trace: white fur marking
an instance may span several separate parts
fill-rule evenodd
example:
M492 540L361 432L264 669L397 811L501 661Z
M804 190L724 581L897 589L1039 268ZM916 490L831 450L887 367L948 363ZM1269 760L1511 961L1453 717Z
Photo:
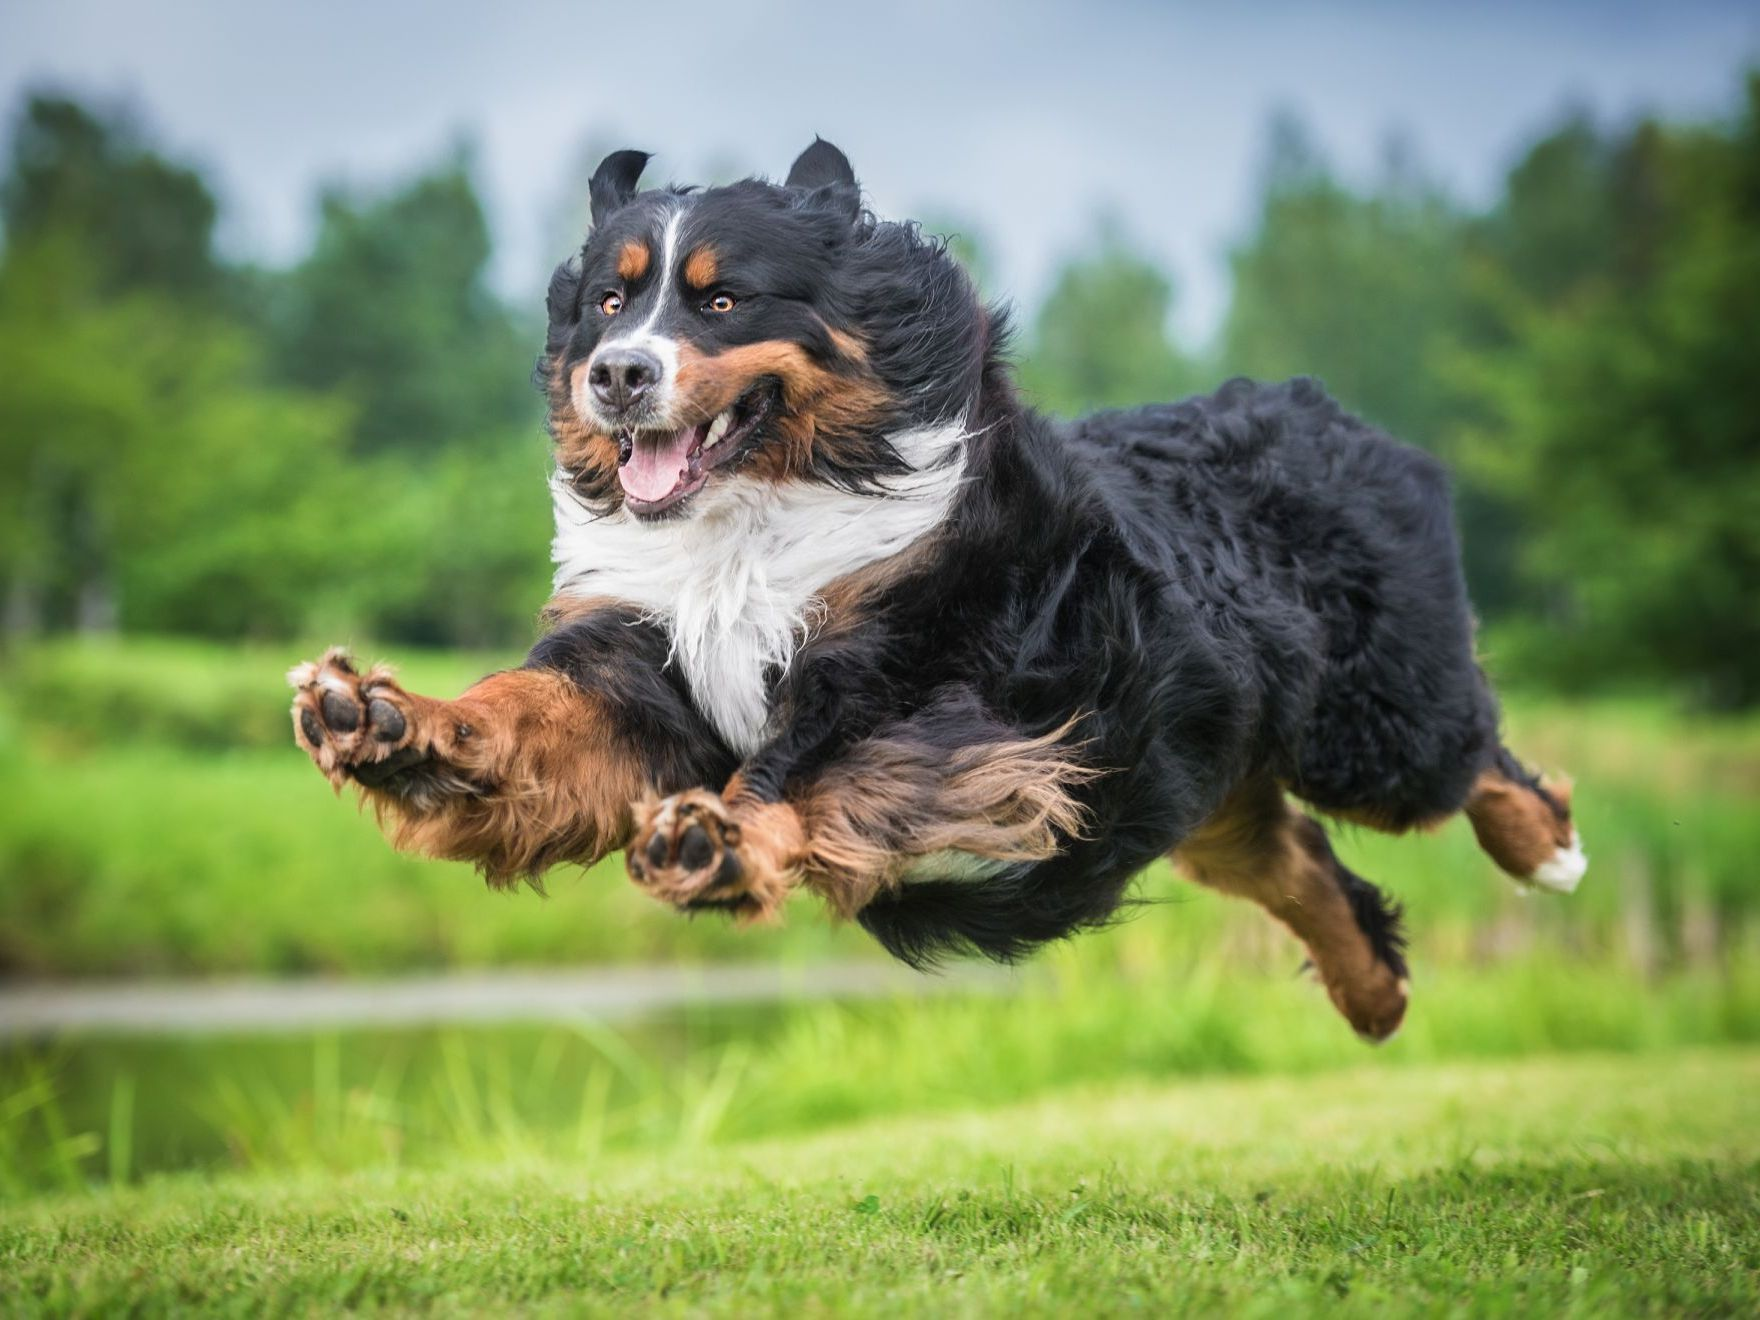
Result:
M670 211L663 230L660 277L653 305L643 323L629 333L609 335L595 348L589 363L605 350L615 347L639 348L654 354L662 364L661 377L654 387L653 419L643 424L651 429L675 429L670 413L674 399L673 389L679 369L679 352L677 340L654 333L672 285L678 233L687 207L681 202ZM605 430L615 429L619 419L604 416L587 382L590 371L578 372L572 398L578 413L593 419Z
M1551 858L1541 864L1528 878L1531 884L1558 893L1573 893L1586 871L1588 860L1582 849L1579 834L1573 829L1570 847L1557 849Z
M681 202L670 211L662 234L662 253L660 269L660 282L656 292L655 302L647 318L634 334L638 336L651 335L664 307L665 300L673 281L677 237L687 207Z
M561 473L551 480L557 528L553 546L556 594L623 599L662 623L672 638L672 661L681 666L699 707L742 756L762 745L769 717L767 670L784 668L815 625L821 606L817 593L838 579L902 551L945 520L962 481L967 432L958 422L920 428L889 437L913 471L888 482L886 495L858 495L821 485L768 483L731 475L715 481L693 498L697 506L685 520L643 523L625 509L597 518L578 504Z

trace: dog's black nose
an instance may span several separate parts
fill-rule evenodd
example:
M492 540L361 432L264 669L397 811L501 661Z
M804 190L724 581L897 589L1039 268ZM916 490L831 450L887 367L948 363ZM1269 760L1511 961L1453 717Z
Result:
M621 414L634 406L641 397L659 381L663 369L660 361L654 354L639 348L623 347L603 350L597 355L588 373L589 384L596 398L611 412Z

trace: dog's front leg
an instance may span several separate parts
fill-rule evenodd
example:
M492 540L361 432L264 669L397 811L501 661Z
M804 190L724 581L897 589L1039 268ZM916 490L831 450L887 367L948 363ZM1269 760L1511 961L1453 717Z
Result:
M625 855L630 877L651 895L681 910L720 910L744 922L774 918L790 892L805 878L811 861L809 843L810 822L803 814L805 792L786 793L787 785L807 757L835 738L843 710L844 694L811 669L798 679L789 704L792 717L770 742L745 761L720 792L698 787L640 807L634 838Z
M361 672L344 652L334 649L318 661L298 666L288 675L296 690L293 712L296 739L335 787L356 786L400 849L475 863L493 885L534 877L557 861L589 862L622 845L632 829L633 803L656 792L648 765L621 728L608 701L554 668L532 667L491 674L455 700L438 700L408 692L382 667Z
M773 919L791 891L804 879L808 857L807 824L795 806L785 801L763 801L743 790L737 777L722 794L697 788L644 805L625 861L631 877L652 896L682 910L720 910L743 921Z

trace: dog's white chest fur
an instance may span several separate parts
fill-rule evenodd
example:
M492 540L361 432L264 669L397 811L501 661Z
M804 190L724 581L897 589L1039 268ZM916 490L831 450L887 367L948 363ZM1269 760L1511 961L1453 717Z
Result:
M635 605L666 628L672 640L671 662L681 667L696 703L738 753L748 756L763 743L769 721L770 676L782 670L816 623L820 591L838 579L903 550L946 519L964 472L964 427L950 424L897 434L890 441L914 471L888 482L885 496L852 494L827 487L733 479L716 483L697 497L702 506L687 520L644 525L625 512L594 518L576 503L561 476L553 482L556 531L553 546L557 595L607 597Z

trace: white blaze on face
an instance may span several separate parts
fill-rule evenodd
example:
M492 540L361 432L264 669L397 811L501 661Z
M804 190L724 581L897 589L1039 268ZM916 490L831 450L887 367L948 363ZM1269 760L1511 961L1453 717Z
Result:
M586 369L574 372L573 402L579 415L590 418L608 431L617 425L617 419L603 415L588 383L592 363L601 353L612 348L636 348L651 353L662 365L661 377L650 390L651 426L655 429L668 429L673 389L678 375L679 348L676 340L655 331L675 284L678 238L688 206L680 199L669 212L662 229L661 256L653 303L643 321L631 331L614 324L586 361Z

